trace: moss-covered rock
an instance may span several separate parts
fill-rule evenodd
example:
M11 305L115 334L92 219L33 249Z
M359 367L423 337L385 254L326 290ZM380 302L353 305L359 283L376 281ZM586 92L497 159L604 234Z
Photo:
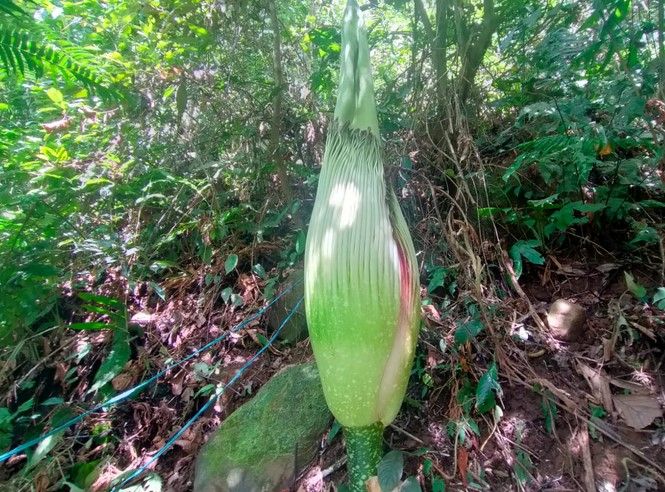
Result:
M287 367L265 384L253 398L230 415L202 449L197 461L194 488L194 492L264 492L277 491L289 488L297 474L315 457L320 439L330 423L331 415L326 404L315 365L311 363Z

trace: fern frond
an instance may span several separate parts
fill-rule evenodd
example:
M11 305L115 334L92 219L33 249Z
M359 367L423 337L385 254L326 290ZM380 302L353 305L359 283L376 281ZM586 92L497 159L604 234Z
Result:
M0 12L12 15L13 16L20 15L24 15L25 13L16 3L11 0L0 0Z
M122 95L118 88L113 87L113 83L109 76L98 66L92 62L92 54L75 47L69 50L64 46L59 46L38 42L27 31L8 27L0 23L0 64L4 70L15 75L25 75L27 71L32 73L37 77L42 77L47 67L55 69L67 77L72 77L89 90L107 98L120 99Z

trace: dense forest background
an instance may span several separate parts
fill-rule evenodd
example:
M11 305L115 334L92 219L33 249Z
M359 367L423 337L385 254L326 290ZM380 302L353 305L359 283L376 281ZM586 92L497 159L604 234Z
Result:
M580 422L591 431L590 460L596 467L596 480L612 480L624 490L656 490L663 485L663 421L657 415L643 427L632 426L611 394L637 392L634 386L602 391L586 380L580 362L661 394L665 305L664 182L665 96L665 0L368 0L365 7L387 172L412 232L420 264L425 322L401 429L418 440L394 441L395 447L408 452L405 473L417 477L424 490L497 489L589 488L587 454L550 466L550 454L566 449ZM300 267L339 71L341 0L108 0L46 1L0 0L0 453L129 388L224 331L274 295ZM170 373L166 382L116 409L107 409L13 458L0 467L0 479L15 490L102 490L156 451L215 389L209 375L265 346L270 328L256 323L249 334L228 341L220 352ZM266 363L246 378L245 390L224 395L219 407L153 466L165 490L188 490L194 458L207 433L281 365L308 356L307 342L268 350ZM580 344L553 341L543 320L548 303L564 297L584 306L589 318ZM608 465L599 454L609 445L631 450ZM506 414L523 407L529 435ZM489 457L498 454L504 472L488 476Z

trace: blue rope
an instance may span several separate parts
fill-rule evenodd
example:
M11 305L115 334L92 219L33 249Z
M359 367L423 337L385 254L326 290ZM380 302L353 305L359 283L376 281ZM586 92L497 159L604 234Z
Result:
M264 346L245 363L227 383L216 391L209 399L171 438L155 453L151 459L132 473L119 484L112 488L111 492L119 491L121 487L137 477L141 474L173 445L183 433L197 421L210 407L224 391L237 381L248 368L255 362L258 357L270 347L288 321L297 311L303 301L302 297L294 306L289 313L283 320L278 328Z
M213 346L222 341L231 333L235 333L246 327L250 322L261 316L275 303L282 297L288 293L296 284L292 284L277 296L265 306L249 317L245 319L229 331L214 339L200 348L197 349L189 355L178 361L172 363L148 379L129 389L88 410L64 423L54 428L48 432L30 440L0 455L0 464L44 440L61 432L81 421L88 416L101 410L107 407L112 406L128 398L137 392L144 389L172 369L188 361L211 348Z

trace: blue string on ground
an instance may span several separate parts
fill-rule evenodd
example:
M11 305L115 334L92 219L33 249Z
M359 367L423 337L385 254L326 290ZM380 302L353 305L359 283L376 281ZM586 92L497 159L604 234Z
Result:
M121 487L139 476L153 463L171 447L187 429L193 425L212 405L222 393L239 379L248 368L252 366L259 356L269 348L290 319L298 310L303 301L302 297L294 306L278 327L264 346L246 362L226 384L215 392L209 399L148 461L133 472L120 483L112 488L110 492L118 492Z
M14 456L38 444L42 441L63 431L76 424L92 414L119 403L123 401L142 390L153 383L162 376L174 368L179 366L206 351L215 345L227 338L229 334L237 332L246 327L249 323L263 315L268 309L282 297L288 293L299 281L284 289L280 294L275 297L266 305L260 309L254 314L246 318L230 330L209 342L203 346L195 350L189 355L178 361L171 363L151 377L143 381L132 388L123 392L88 410L60 425L52 429L48 432L24 443L0 455L0 464Z

